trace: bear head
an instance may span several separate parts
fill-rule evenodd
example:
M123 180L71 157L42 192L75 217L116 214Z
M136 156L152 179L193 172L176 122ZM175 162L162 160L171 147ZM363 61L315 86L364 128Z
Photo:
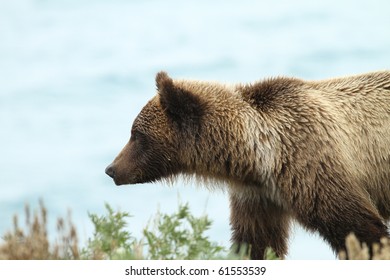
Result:
M148 102L136 118L133 123L130 140L111 164L105 170L108 175L113 178L116 185L144 183L151 182L161 179L169 178L180 173L185 173L189 167L188 165L190 154L188 147L195 144L196 138L200 131L200 124L204 115L205 105L199 97L188 90L177 85L174 82L165 72L159 72L156 76L157 95Z

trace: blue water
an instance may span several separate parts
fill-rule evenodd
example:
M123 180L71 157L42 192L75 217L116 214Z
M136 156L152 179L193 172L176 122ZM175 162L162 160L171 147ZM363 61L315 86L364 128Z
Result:
M287 75L310 79L317 79L390 68L390 2L386 0L378 1L286 1L179 1L135 0L131 1L75 0L0 0L0 234L11 227L13 213L22 213L25 202L35 205L41 197L49 210L49 217L53 233L55 218L71 209L82 243L90 236L92 229L87 212L104 213L104 202L134 215L130 222L131 230L138 236L155 211L170 212L177 208L178 200L188 202L195 215L206 213L215 221L209 236L224 245L229 246L228 203L226 194L219 192L210 193L202 187L186 186L180 182L171 187L158 184L116 187L104 173L105 166L110 163L128 139L132 121L145 103L155 94L154 75L158 70L166 70L174 77L233 82L248 82L275 75ZM332 252L316 235L309 235L296 226L292 235L289 259L334 259Z

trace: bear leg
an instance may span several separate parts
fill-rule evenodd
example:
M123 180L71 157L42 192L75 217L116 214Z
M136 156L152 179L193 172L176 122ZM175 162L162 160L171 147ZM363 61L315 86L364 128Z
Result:
M337 199L315 199L316 203L313 213L302 212L297 215L299 221L307 228L318 231L323 238L329 243L334 251L338 254L341 250L346 251L345 243L347 235L353 232L360 241L366 243L370 249L370 253L372 258L372 247L373 243L379 243L382 237L389 237L388 229L383 220L374 206L368 199L350 192L340 193L339 191Z
M242 246L246 245L251 259L264 259L266 250L269 246L276 254L280 258L284 258L287 253L287 244L289 232L290 218L288 214L279 207L271 202L263 199L249 198L243 198L231 193L230 198L230 205L231 213L230 220L232 231L232 241L237 248L238 253Z

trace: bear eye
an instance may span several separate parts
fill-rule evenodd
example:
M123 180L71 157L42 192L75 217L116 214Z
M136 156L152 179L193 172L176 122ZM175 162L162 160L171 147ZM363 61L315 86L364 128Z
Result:
M144 138L144 134L136 130L132 130L131 135L131 136L130 140L133 141L143 142L145 137Z
M139 138L139 134L138 131L133 130L132 129L131 134L130 140L133 141L137 140Z

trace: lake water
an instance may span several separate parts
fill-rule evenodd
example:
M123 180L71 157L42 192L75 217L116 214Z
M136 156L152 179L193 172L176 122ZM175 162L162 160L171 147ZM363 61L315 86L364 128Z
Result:
M65 215L70 208L82 242L91 236L92 228L86 212L104 213L104 201L135 216L130 221L131 231L138 236L155 211L170 212L176 209L179 201L188 202L195 215L207 213L214 222L209 234L211 239L229 246L228 202L226 194L219 192L211 193L202 187L188 186L180 182L170 187L154 184L118 187L104 174L104 169L113 159L129 138L131 123L142 107L155 93L154 76L157 71L166 70L174 77L231 82L251 82L265 77L281 75L296 76L307 79L318 79L390 68L390 1L377 1L286 1L179 1L135 0L131 1L75 0L0 0L0 235L12 226L12 214L23 213L24 203L36 205L39 198L43 199L49 211L50 226L53 231L56 216ZM334 255L317 235L309 235L297 226L292 235L289 259L334 259Z

